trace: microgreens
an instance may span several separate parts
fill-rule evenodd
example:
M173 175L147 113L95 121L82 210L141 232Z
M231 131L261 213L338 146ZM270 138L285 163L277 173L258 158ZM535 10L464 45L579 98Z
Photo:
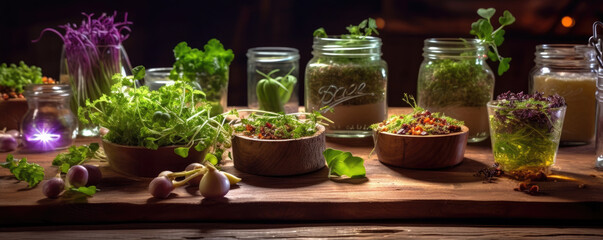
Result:
M496 11L494 8L485 9L481 8L476 12L482 18L471 24L470 34L474 35L481 41L489 46L488 52L487 54L490 60L494 62L499 61L498 74L500 76L510 68L511 57L501 57L497 48L503 43L504 39L505 30L501 29L505 26L510 25L516 21L515 17L507 10L504 11L502 16L498 18L500 25L495 31L491 23L491 19L494 15Z

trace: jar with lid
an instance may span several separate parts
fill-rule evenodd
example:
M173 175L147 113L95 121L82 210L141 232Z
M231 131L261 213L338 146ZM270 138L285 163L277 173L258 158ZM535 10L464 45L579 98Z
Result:
M319 111L334 122L328 125L326 135L335 138L363 138L372 136L370 125L385 120L387 116L387 105L386 96L388 75L386 62L381 59L381 49L382 43L380 38L371 36L354 38L347 36L314 37L312 57L307 66L305 73L305 100L306 112Z
M530 73L530 92L544 92L545 95L557 94L565 98L567 105L566 115L563 126L561 137L561 144L585 144L590 142L594 139L595 131L596 109L596 101L595 97L596 87L596 66L595 53L593 48L586 45L564 44L543 44L536 46L535 57L535 66Z
M299 104L298 94L299 64L299 53L297 49L284 47L259 47L249 49L247 53L248 60L247 71L247 99L249 108L275 112L280 112L289 113L298 112ZM274 88L266 87L271 85L278 86Z
M78 132L78 122L76 117L71 110L70 103L72 93L69 85L63 84L57 85L30 85L26 87L24 94L28 103L28 110L22 120L20 129L21 129L23 147L26 151L39 152L49 151L66 148L72 145L75 138Z
M479 142L488 138L489 134L488 115L486 105L493 97L495 79L492 71L486 63L487 57L487 46L476 39L444 38L431 38L424 41L423 55L424 59L419 69L417 91L418 105L432 112L441 112L450 117L463 121L469 129L468 142Z
M146 71L144 79L144 85L148 87L151 90L157 90L162 86L175 82L171 79L169 79L170 73L172 69L171 67L165 67L163 68L151 68L147 70Z

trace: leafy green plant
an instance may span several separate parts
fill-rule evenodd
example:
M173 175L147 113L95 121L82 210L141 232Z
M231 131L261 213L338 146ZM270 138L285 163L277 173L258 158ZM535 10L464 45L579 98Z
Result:
M26 85L33 84L42 84L42 73L41 68L32 65L30 66L26 65L22 60L18 65L14 64L7 65L5 62L0 65L0 93L7 93L14 92L17 94L22 94Z
M292 68L285 76L281 76L274 78L271 77L272 74L277 73L280 69L276 69L266 74L258 70L256 70L258 74L262 75L265 78L258 81L256 88L257 98L258 96L259 109L272 112L285 112L284 106L289 100L293 91L294 87L297 82L297 77L290 75L294 68Z
M141 146L151 149L156 149L163 146L183 145L175 149L175 153L186 158L191 147L200 152L212 146L214 151L230 147L230 135L232 131L230 125L226 123L226 114L210 116L211 105L206 101L204 92L195 89L187 83L182 81L177 81L172 85L161 86L157 91L150 91L146 86L136 87L133 81L144 76L144 67L135 67L133 76L122 76L117 74L112 78L115 82L109 95L103 95L99 99L86 102L86 107L81 109L79 113L80 120L85 121L87 116L94 123L110 130L103 138L112 143L131 146Z
M499 60L498 73L499 77L510 68L511 57L501 57L497 48L503 44L505 31L503 27L510 25L516 21L515 17L507 10L504 11L502 16L498 20L500 26L495 30L491 23L491 19L494 15L496 11L493 7L488 9L481 8L476 12L482 18L471 24L470 34L474 35L482 42L489 46L488 55L489 59L495 62Z
M35 163L28 163L27 158L23 158L19 160L14 159L13 154L8 154L6 158L6 163L0 163L1 167L9 169L11 173L15 176L16 179L20 181L24 181L28 183L28 187L31 188L35 187L38 183L44 179L44 168L39 165Z
M213 107L213 115L221 114L223 110L220 104L220 99L225 92L228 84L229 65L235 57L231 49L226 50L218 39L212 39L208 41L203 50L189 47L186 42L179 43L174 49L174 55L176 60L170 73L169 78L173 80L181 80L186 82L197 83L201 89L206 95L206 99L210 102Z
M353 156L352 153L328 148L323 152L327 165L329 169L329 177L334 177L347 176L351 178L360 178L366 176L366 170L364 166L364 160L359 157Z
M345 28L348 30L349 34L342 35L342 37L349 38L363 38L367 36L371 36L374 33L378 35L379 33L377 27L376 21L372 18L364 19L359 25L351 25ZM315 30L313 34L314 37L326 37L328 36L324 28L321 27Z
M98 152L99 148L100 148L98 143L91 143L90 145L76 146L70 146L67 153L60 153L53 159L52 164L54 166L58 166L62 173L67 173L69 169L73 166L81 164L86 161L96 156L102 158Z

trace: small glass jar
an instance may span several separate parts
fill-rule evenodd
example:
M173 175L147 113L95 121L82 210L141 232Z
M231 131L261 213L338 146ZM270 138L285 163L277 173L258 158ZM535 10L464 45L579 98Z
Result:
M147 70L146 71L144 79L144 85L148 87L151 90L156 90L163 86L174 82L173 80L169 79L169 76L172 69L171 67L166 67L168 68L151 68Z
M564 118L567 106L563 106L554 108L545 107L543 112L542 106L533 106L530 108L522 108L499 105L499 100L492 101L487 104L490 123L490 129L492 149L495 162L500 165L501 169L507 174L520 179L540 172L549 173L551 167L555 162L561 135Z
M28 103L28 110L21 123L22 145L28 151L38 152L51 151L57 149L63 149L71 146L78 132L78 122L76 117L71 110L70 103L72 92L70 86L65 84L57 85L30 85L26 87L24 94Z
M282 47L259 47L249 49L247 53L248 60L247 71L247 99L249 108L275 112L282 112L289 113L298 112L299 104L298 95L299 63L299 54L298 49ZM266 90L262 87L265 83L274 84L263 75L269 75L270 79L274 79L286 88L277 88L274 91Z
M561 138L562 144L585 144L592 141L595 133L596 105L595 95L596 89L596 66L595 53L593 48L586 45L562 44L543 44L536 46L535 57L535 67L531 70L529 83L531 93L538 92L542 92L546 95L558 94L564 98L567 104L567 111L563 127Z
M485 140L488 136L488 118L486 105L493 97L495 77L492 71L486 63L487 57L487 46L481 43L476 39L444 38L431 38L424 41L423 55L424 59L420 67L418 77L418 87L417 91L418 105L432 112L441 112L450 117L463 121L469 129L468 142L479 142Z
M352 38L339 36L331 36L323 38L314 38L312 57L307 66L305 73L305 102L306 112L319 111L334 122L328 125L326 135L335 138L363 138L372 136L370 125L385 120L387 116L387 103L386 98L388 73L387 75L387 63L381 59L381 39L377 37Z

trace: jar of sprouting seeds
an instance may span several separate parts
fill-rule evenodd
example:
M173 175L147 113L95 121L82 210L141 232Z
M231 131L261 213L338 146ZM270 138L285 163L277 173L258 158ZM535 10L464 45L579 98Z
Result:
M299 75L299 53L297 49L284 47L259 47L249 49L247 53L248 60L247 73L247 93L248 107L254 109L258 109L266 111L290 113L297 112L299 107L298 90L297 86Z
M327 127L327 136L339 138L360 138L372 136L371 125L386 119L387 115L386 89L387 85L387 63L381 59L381 47L382 43L380 38L371 36L358 36L343 35L335 36L314 37L313 56L306 68L305 81L305 101L306 111L320 111L326 117L335 121Z
M425 39L423 51L424 60L420 67L418 78L418 102L420 106L434 112L441 112L446 115L464 122L469 129L468 142L479 142L485 140L488 136L488 116L486 106L493 96L495 78L493 72L486 63L487 58L488 46L477 39L441 38Z

